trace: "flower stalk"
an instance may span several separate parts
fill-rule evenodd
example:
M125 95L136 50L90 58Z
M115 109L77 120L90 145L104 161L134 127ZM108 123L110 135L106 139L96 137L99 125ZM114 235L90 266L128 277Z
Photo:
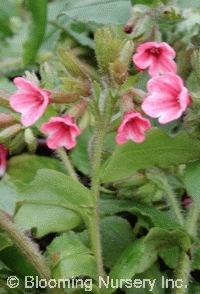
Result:
M180 279L182 282L183 287L175 289L174 294L186 294L188 290L188 286L190 278L191 264L191 259L189 255L186 251L181 251L179 255L179 259L177 269L176 280ZM195 203L192 203L190 207L189 215L188 216L186 226L187 231L190 236L195 238L197 234L199 216L199 212L198 208ZM190 248L192 254L192 249L194 248Z

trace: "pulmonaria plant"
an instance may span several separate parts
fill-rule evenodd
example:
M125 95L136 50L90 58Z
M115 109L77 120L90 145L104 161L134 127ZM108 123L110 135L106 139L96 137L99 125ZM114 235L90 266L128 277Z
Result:
M0 178L4 176L2 175L4 175L6 170L7 160L8 151L3 144L0 144Z
M49 91L41 89L32 82L20 77L18 77L14 79L14 83L17 87L18 89L10 98L10 104L12 108L16 111L21 113L22 114L21 119L22 124L27 127L33 125L44 113L49 103L51 102L50 97L51 93Z
M132 111L125 113L122 122L117 131L116 141L118 145L125 144L129 139L137 143L140 143L144 141L146 137L145 130L149 130L151 127L150 121L146 118L143 118L141 114L132 110Z
M171 72L176 73L177 69L177 65L173 59L175 58L176 54L174 50L168 44L164 42L160 43L152 42L147 42L138 46L137 51L137 53L133 55L133 61L136 66L138 70L143 70L147 68L148 68L148 72L151 77L152 77L159 74L163 74L167 72Z
M42 85L47 85L52 91L47 91L20 77L15 78L14 82L18 89L10 98L10 105L16 112L20 112L22 124L27 128L21 127L17 133L12 134L16 144L18 138L33 145L45 140L46 146L57 153L62 164L56 158L41 159L40 155L22 156L11 162L6 180L10 177L18 204L13 220L6 226L9 221L0 208L0 226L11 235L14 241L37 271L42 278L50 281L48 291L52 294L76 293L83 289L73 289L66 282L65 289L53 289L51 281L64 277L85 282L88 286L89 276L94 288L94 294L118 293L117 286L99 287L98 281L104 278L106 283L111 280L116 284L122 281L123 292L127 294L126 287L126 275L131 285L135 274L141 274L145 277L158 269L159 261L154 258L158 256L169 262L165 252L160 255L160 250L168 249L171 241L173 247L179 247L180 254L177 253L177 281L183 281L187 285L189 278L189 271L185 274L185 263L190 264L188 253L195 235L190 220L194 221L198 218L197 211L186 219L182 212L169 181L176 183L178 192L184 190L182 170L177 167L197 158L193 149L200 155L199 144L184 132L172 138L162 131L160 126L151 129L149 117L156 118L162 124L178 119L192 101L182 79L176 74L175 51L166 43L147 42L138 47L137 52L133 57L134 48L131 40L122 41L107 28L100 28L95 33L94 42L98 71L92 70L71 53L62 50L60 58L64 72L59 70L64 76L56 77L56 83L48 83L52 75L41 70ZM36 239L55 232L56 236L47 247L44 258L28 240L20 236L18 227L24 226L24 215L31 216L25 230L35 228ZM131 58L140 70L148 69L150 78L147 84L148 94L136 88L134 82L143 75L130 76L129 65ZM16 170L17 161L30 165L31 160L38 160L31 170L30 182L23 181L23 172L16 176L12 169L12 164ZM4 146L0 144L0 177L5 173L7 151ZM51 103L48 109L52 116L44 123L46 107ZM151 261L149 257L149 241L155 253ZM4 126L0 125L0 139L5 138ZM44 122L34 124L41 116ZM36 215L30 207L39 208ZM46 162L51 167L43 169ZM113 250L111 258L107 253ZM173 165L177 166L173 175ZM10 121L11 126L17 122ZM192 202L191 208L196 209ZM190 151L190 141L193 145ZM18 178L22 180L19 185ZM75 139L80 135L80 140ZM130 140L134 142L126 144Z
M68 150L72 149L76 144L76 142L75 137L81 134L81 132L77 125L74 122L74 118L71 117L67 115L65 115L61 117L51 117L49 121L49 122L42 124L41 129L42 132L48 134L47 143L46 141L47 145L50 149L57 149L60 147L64 147Z

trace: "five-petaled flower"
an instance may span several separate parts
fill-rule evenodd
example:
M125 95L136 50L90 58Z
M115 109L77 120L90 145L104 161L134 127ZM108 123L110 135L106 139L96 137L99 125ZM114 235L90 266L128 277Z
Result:
M178 119L186 109L191 102L188 92L187 88L183 84L182 79L178 76L172 73L167 73L162 76L156 76L150 79L147 84L147 88L149 93L146 99L143 101L142 106L143 111L148 115L153 118L158 118L158 120L161 124L165 124L174 120Z
M160 43L152 42L148 42L141 44L137 49L137 53L133 55L133 61L135 64L138 70L143 70L149 67L148 72L151 77L152 77L159 74L163 74L167 72L169 72L176 73L177 67L176 62L172 59L174 58L176 54L174 50L168 44L164 42Z
M17 77L14 80L15 85L19 88L18 89L15 93L11 95L10 100L10 104L12 108L16 111L21 113L22 115L21 120L23 125L25 126L29 126L33 124L42 116L50 102L50 97L51 93L49 91L41 89L33 83L24 79L25 78Z
M76 144L76 142L75 137L79 135L80 135L81 132L77 125L74 122L74 118L71 117L67 115L65 115L61 117L51 117L48 123L43 123L41 127L41 131L48 134L47 142L47 146L51 149L56 149L60 147L64 147L69 150L73 148Z
M4 177L3 176L6 170L7 159L8 151L3 144L0 144L0 177Z
M150 122L147 118L143 118L141 114L132 110L129 112L125 113L121 124L118 129L116 139L117 144L122 145L120 144L124 144L130 139L136 143L140 143L144 141L146 137L145 132L145 130L149 130L151 127Z

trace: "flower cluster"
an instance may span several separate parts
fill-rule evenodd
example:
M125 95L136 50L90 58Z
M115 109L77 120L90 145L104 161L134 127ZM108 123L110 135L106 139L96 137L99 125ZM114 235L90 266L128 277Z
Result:
M165 124L179 118L183 113L191 102L188 91L180 77L176 74L177 70L177 66L174 60L176 53L167 43L148 42L140 45L137 49L137 52L133 55L132 59L138 70L143 70L148 69L149 76L151 77L147 84L147 88L148 92L143 101L141 107L145 114L153 118L157 118L161 124ZM21 120L23 125L27 127L35 123L44 113L48 105L53 102L53 96L51 92L40 88L31 82L20 77L16 77L14 82L18 89L10 98L10 104L13 109L21 113ZM47 135L47 146L52 149L56 149L62 146L69 150L73 148L76 144L75 136L80 135L81 131L75 123L73 117L66 115L50 118L49 122L46 122L41 125L41 131ZM116 143L120 145L126 143L129 139L137 143L143 142L146 137L145 131L149 130L151 126L149 119L142 117L141 113L135 111L132 98L130 102L128 95L125 95L124 97L123 118L121 124L117 130Z
M18 89L10 98L10 104L12 108L22 114L21 121L24 126L29 126L35 123L44 113L47 107L51 102L50 95L51 97L51 92L42 89L37 86L33 83L23 78L18 77L13 80ZM74 122L73 118L66 115L62 117L52 117L49 122L43 123L41 127L41 131L48 134L47 145L50 149L56 149L63 146L67 149L73 148L76 144L75 137L80 135L80 131Z
M137 49L137 53L133 55L133 61L139 71L148 68L148 72L151 78L147 84L148 93L146 98L142 104L142 110L148 115L153 118L158 118L158 120L161 124L165 124L179 118L183 113L191 102L187 89L184 85L182 79L176 74L177 66L174 60L176 53L167 43L163 42L159 44L155 42L148 42L140 45ZM133 111L125 112L122 122L118 130L116 141L119 144L124 144L129 139L137 143L143 142L145 139L145 135L144 131L150 129L150 123L148 119L142 118L141 114Z

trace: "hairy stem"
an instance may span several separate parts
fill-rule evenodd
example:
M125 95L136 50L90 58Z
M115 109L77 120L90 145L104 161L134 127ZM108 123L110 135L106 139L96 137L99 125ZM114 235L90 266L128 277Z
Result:
M182 215L180 206L173 191L167 182L166 184L165 182L165 191L167 195L169 203L170 203L171 209L173 210L175 217L176 215L177 221L178 221L180 225L184 227L184 219Z
M88 228L90 237L90 241L92 249L93 252L96 259L97 265L97 275L103 277L104 275L103 262L102 258L101 241L100 233L99 214L99 197L100 181L100 177L99 172L100 174L101 160L102 150L106 133L105 129L103 124L99 123L96 139L95 146L93 161L92 170L91 191L95 207L92 214L90 223L88 224Z
M177 269L176 280L180 279L183 286L184 287L179 288L175 288L174 293L175 294L184 294L188 293L188 286L190 277L191 265L191 260L190 256L186 252L182 250L179 255L179 259ZM195 203L192 203L190 207L189 215L188 216L186 226L187 231L189 235L195 238L197 234L197 230L199 217L199 211ZM191 247L190 249L191 253L193 253Z
M56 151L63 163L69 175L70 176L74 179L78 181L78 177L72 165L66 152L64 148L61 147L56 150Z
M9 236L24 255L28 261L32 264L39 274L41 278L43 278L48 281L51 277L50 270L45 261L29 238L26 237L15 225L8 217L4 211L0 210L0 226ZM57 292L52 289L50 290L52 294Z

